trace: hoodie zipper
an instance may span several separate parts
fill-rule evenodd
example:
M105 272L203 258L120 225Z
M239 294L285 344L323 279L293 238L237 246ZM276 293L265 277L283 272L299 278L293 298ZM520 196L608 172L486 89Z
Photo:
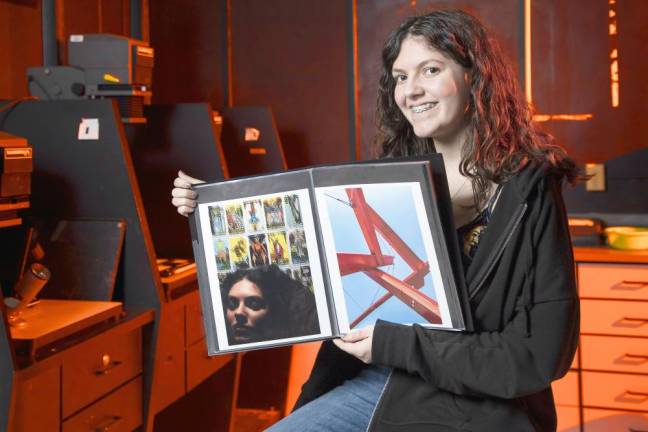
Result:
M366 429L366 432L369 432L373 422L375 413L381 401L383 394L384 394L393 373L393 369L391 369L387 379L379 396L373 410L369 420L369 422Z
M520 223L526 211L528 205L525 201L518 209L514 218L505 233L505 238L493 255L492 253L484 274L480 279L478 283L468 297L472 300L480 290L488 277L493 270L503 251L508 244L513 234Z

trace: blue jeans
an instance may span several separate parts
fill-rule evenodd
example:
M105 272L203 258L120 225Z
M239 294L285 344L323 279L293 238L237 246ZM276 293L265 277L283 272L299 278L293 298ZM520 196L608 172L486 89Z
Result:
M323 431L338 432L363 432L367 430L371 417L385 386L391 370L387 368L372 365L362 370L355 378L346 381L341 385L298 409L268 429L267 432L319 432Z

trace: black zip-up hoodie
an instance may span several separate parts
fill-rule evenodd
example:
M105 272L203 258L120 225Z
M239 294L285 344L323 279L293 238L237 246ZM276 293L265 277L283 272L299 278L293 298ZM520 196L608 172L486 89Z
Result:
M556 417L550 383L566 374L577 346L579 326L579 311L572 252L561 190L561 179L544 166L529 165L505 184L493 214L466 275L475 332L454 332L425 329L417 325L405 326L378 321L373 334L372 363L393 368L369 425L369 430L394 432L441 431L550 431L556 430ZM338 349L331 342L324 342L310 377L297 403L299 407L352 377L364 366L361 362Z

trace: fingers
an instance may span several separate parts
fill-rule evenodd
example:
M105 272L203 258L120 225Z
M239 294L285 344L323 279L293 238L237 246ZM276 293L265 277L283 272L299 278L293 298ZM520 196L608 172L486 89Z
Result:
M184 216L187 216L192 213L195 209L196 205L196 201L191 199L180 197L174 197L171 202L177 209L178 213Z
M195 200L179 197L175 197L173 198L172 199L172 204L177 207L184 206L191 207L192 209L196 207L197 202Z
M193 212L197 204L196 200L198 196L198 193L192 189L192 185L204 183L202 180L196 179L187 175L183 172L179 170L177 179L176 177L173 183L174 187L171 192L172 198L172 203L177 209L178 213L184 216L187 216Z
M192 185L190 182L180 177L176 177L173 183L174 187L178 188L187 189L191 189Z
M197 179L190 176L181 171L182 170L178 171L178 179L188 183L190 188L191 185L205 183L203 180Z
M180 188L182 187L177 187L173 189L172 190L172 197L182 198L186 198L191 200L195 200L198 196L197 192L190 189Z
M362 329L354 330L342 336L341 339L345 342L357 342L367 338L368 336L366 333L364 328Z
M333 341L334 344L340 349L346 352L348 352L346 348L347 345L343 340L338 338L334 338Z
M365 338L359 341L355 342L348 342L342 339L336 339L333 339L333 343L340 349L357 358L365 363L371 363L371 338Z
M193 207L185 206L181 206L177 207L177 210L180 215L187 217L195 210Z

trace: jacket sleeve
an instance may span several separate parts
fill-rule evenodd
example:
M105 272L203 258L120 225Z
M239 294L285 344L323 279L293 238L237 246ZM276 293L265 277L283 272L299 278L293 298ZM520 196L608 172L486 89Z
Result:
M546 181L535 227L531 227L535 241L533 283L534 299L528 309L517 311L501 330L489 332L461 333L426 329L419 326L405 326L379 321L374 328L372 348L372 361L377 364L403 369L442 389L456 394L508 398L518 397L537 392L548 387L552 381L564 375L570 366L578 340L579 309L575 283L572 253L559 181Z

